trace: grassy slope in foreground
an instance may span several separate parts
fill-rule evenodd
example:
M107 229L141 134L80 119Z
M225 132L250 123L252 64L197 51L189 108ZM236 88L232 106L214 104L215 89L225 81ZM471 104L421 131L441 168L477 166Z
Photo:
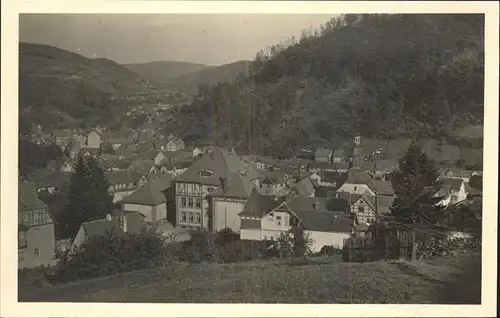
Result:
M434 303L480 303L481 293L480 256L460 256L408 263L404 262L338 263L319 259L300 264L295 261L259 261L236 264L176 264L163 269L145 270L127 274L58 286L24 289L19 289L19 301L103 302L177 302L236 303L240 302L255 303Z

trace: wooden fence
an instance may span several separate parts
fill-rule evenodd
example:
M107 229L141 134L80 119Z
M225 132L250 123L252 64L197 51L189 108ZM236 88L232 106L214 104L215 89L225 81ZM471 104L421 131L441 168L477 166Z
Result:
M351 237L343 240L343 260L347 262L359 262L372 261L384 259L412 259L412 249L413 233L410 231L398 231L387 235L372 238L371 234L364 237Z

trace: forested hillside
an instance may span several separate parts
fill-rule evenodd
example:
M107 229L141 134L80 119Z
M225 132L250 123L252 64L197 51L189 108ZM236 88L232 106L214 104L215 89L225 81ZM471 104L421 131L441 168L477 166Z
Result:
M53 128L64 127L92 126L98 124L109 124L110 120L117 118L116 114L127 112L122 102L118 104L117 99L154 90L154 85L126 68L110 60L104 59L89 59L75 53L49 46L29 43L20 43L19 50L19 94L20 116L21 122L30 124L34 123Z
M230 63L215 67L210 67L197 71L179 76L172 79L166 83L184 92L195 93L201 85L214 85L220 82L227 82L231 83L248 77L249 71L250 61L237 61L239 62Z
M167 83L178 77L205 69L211 68L211 66L195 63L171 61L157 61L153 62L143 63L127 64L123 66L143 77L149 80L160 83Z
M332 144L341 139L359 133L364 136L383 138L409 137L416 134L429 137L444 137L454 129L473 124L481 124L483 120L484 42L483 15L422 15L418 14L378 15L348 15L334 18L316 32L303 34L301 38L286 45L274 45L269 51L257 53L249 78L233 84L222 83L209 87L200 87L197 98L190 106L176 111L177 124L166 129L185 131L193 139L209 138L219 143L228 143L239 148L272 155L288 154L298 147Z

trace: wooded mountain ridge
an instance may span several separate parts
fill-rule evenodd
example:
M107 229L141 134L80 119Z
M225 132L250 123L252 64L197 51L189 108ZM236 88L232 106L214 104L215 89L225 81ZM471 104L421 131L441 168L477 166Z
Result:
M262 154L281 156L293 153L297 148L330 145L336 141L359 133L363 136L379 138L415 137L440 138L448 136L452 130L470 125L481 125L483 121L484 45L484 16L471 14L395 14L366 14L360 15L348 14L334 18L313 33L304 32L299 41L292 40L285 45L275 45L268 51L259 51L252 63L249 78L232 83L226 82L210 86L200 85L196 99L191 105L175 111L176 124L165 130L182 131L191 139L208 139L220 144L229 144L238 148Z

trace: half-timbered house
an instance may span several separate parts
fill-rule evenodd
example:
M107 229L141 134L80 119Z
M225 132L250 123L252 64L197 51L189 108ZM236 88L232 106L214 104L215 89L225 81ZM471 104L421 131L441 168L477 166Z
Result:
M254 183L258 183L258 176L252 167L246 165L233 153L221 148L216 148L204 155L192 165L183 173L175 178L175 192L176 220L172 220L176 226L196 228L209 228L209 215L210 211L209 194L226 188L232 177L230 175L234 173L243 174Z

